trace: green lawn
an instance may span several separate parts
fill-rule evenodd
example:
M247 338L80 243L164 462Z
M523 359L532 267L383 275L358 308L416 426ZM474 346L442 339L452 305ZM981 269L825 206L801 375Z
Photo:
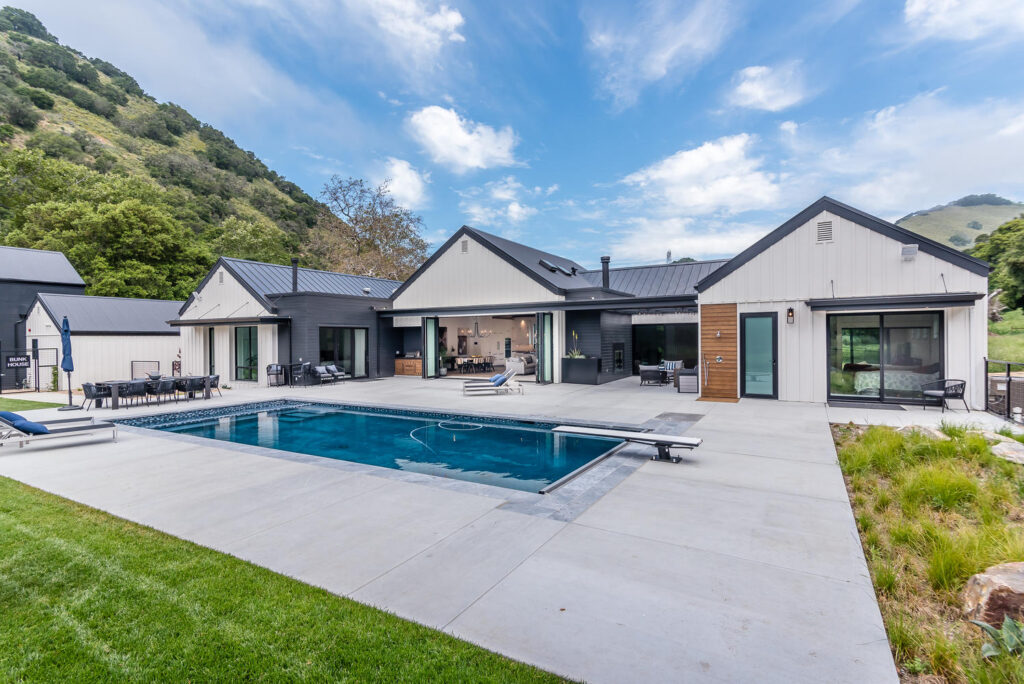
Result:
M0 410L16 412L18 411L56 407L64 405L58 403L34 401L30 400L14 399L4 397L0 397Z
M0 681L447 681L560 681L552 675L427 628L331 594L241 561L0 477Z
M886 427L862 428L850 425L832 427L861 539L893 653L903 681L954 682L1024 682L1024 659L1005 655L988 661L979 653L985 640L980 629L965 620L961 610L962 593L970 576L992 565L1024 559L1024 467L994 457L984 437L960 428L944 428L951 440L936 440L917 433L907 435ZM920 675L934 675L935 679L916 679Z

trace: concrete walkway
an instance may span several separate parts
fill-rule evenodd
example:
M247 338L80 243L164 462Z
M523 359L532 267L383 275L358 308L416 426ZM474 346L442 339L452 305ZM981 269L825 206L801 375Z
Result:
M676 414L703 414L688 433L704 437L704 445L682 464L646 462L570 522L514 512L500 496L458 491L340 468L327 458L300 462L240 451L213 442L203 445L146 432L125 431L120 443L94 442L0 450L1 474L225 552L434 627L565 676L597 682L647 681L896 682L896 675L829 432L825 406L744 400L738 404L708 404L663 388L640 388L633 379L598 387L567 386L528 387L526 396L463 398L457 384L398 378L316 390L317 398L635 423L671 421ZM233 400L278 397L296 392L234 390Z

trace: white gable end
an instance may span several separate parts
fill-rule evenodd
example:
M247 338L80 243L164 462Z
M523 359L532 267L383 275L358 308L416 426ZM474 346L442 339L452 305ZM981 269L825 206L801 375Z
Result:
M185 320L208 319L249 318L272 315L224 266L218 266L212 276L198 292L198 296L192 301L180 318Z
M562 300L562 296L551 291L470 236L463 236L437 257L393 302L396 309L410 309L519 303Z
M814 298L925 294L952 292L986 293L988 279L951 263L918 250L912 259L906 261L902 253L903 243L826 211L825 210L699 294L701 304L740 302L803 300Z

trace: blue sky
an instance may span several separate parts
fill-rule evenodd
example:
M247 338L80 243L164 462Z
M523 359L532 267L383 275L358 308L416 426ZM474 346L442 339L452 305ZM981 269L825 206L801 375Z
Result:
M705 258L732 255L824 193L889 219L975 192L994 192L1024 200L1024 3L1019 0L793 1L700 0L693 2L435 2L427 0L239 0L162 2L155 0L48 0L16 3L37 15L62 42L119 65L159 100L175 101L223 131L315 196L332 173L391 181L396 198L422 215L434 245L465 223L568 256L592 268L605 252L619 265L662 262L667 254Z

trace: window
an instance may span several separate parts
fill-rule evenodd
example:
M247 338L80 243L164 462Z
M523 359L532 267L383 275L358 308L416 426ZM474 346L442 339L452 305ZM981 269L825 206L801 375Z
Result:
M207 342L208 354L208 374L212 375L216 374L215 357L215 328L211 326L208 330L208 338Z
M327 365L334 365L343 370L352 377L367 377L367 347L368 329L361 328L321 327L319 331L319 363Z
M246 381L253 381L257 380L258 353L257 326L235 327L235 380Z
M693 368L697 365L698 324L666 324L662 325L638 324L633 326L633 374L639 374L639 365L657 365L664 361L683 361L685 368Z

